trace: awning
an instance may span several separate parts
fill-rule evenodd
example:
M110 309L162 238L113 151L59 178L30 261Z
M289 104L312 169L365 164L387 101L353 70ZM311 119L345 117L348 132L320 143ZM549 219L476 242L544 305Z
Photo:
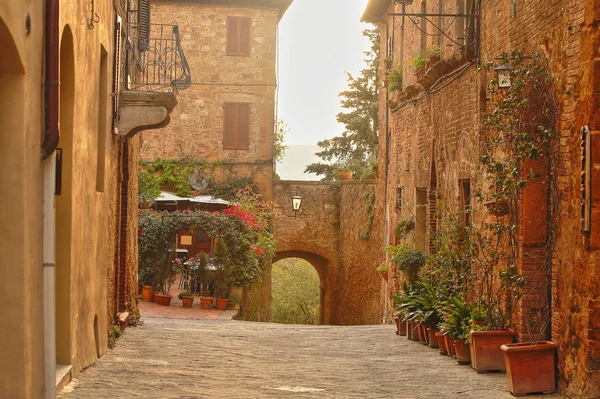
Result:
M228 201L210 196L206 195L202 195L190 198L180 197L168 192L161 191L161 194L153 201L159 203L174 202L181 203L186 202L203 204L230 205Z

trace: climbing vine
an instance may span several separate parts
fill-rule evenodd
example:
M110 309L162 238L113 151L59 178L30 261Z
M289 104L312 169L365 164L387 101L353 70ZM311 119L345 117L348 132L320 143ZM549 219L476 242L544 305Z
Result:
M368 215L367 220L365 231L359 234L359 237L363 240L368 240L373 226L374 220L374 216L373 207L375 200L375 189L367 189L364 193L365 206L365 210Z
M556 207L558 203L556 184L556 170L558 165L555 128L556 118L556 101L553 88L553 80L545 58L539 54L530 55L519 51L514 51L503 56L501 63L510 68L510 88L498 89L497 78L492 79L488 87L488 93L491 100L490 109L484 116L485 142L480 160L488 182L491 199L485 203L491 211L499 215L507 213L507 218L497 218L495 222L485 224L488 235L484 237L479 255L482 277L479 282L478 298L486 298L488 319L510 320L513 300L519 298L523 287L534 291L548 282L558 225ZM537 182L545 182L548 192L548 208L546 257L542 268L526 283L517 270L517 261L519 256L526 258L529 254L519 254L518 229L521 216L519 205L524 187ZM541 298L543 304L536 308L539 314L529 316L538 323L533 328L539 333L546 328L549 318L549 304L547 298ZM499 65L491 63L485 67L490 71ZM500 278L500 285L496 284L494 277ZM506 297L498 299L501 293L506 293ZM498 276L493 270L499 266Z

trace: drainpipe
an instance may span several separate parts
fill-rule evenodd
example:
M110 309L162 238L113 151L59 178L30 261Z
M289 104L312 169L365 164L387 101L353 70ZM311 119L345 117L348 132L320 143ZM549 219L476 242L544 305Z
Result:
M59 88L58 84L59 52L59 0L46 0L45 55L45 106L44 110L45 132L41 150L44 167L43 210L43 301L44 323L44 384L45 388L44 399L56 398L56 377L55 373L56 365L55 332L55 195L56 156L55 151L58 144L59 136L58 124L59 112Z

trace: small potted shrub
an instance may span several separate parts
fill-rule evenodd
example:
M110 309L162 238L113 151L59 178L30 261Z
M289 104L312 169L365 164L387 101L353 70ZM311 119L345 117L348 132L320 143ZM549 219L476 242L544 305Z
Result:
M179 294L178 297L182 302L182 306L187 308L191 308L193 304L194 297L191 293L187 292L184 291Z
M216 300L216 309L221 310L226 310L228 307L229 298L229 294L230 288L228 283L221 279L216 280L214 285Z

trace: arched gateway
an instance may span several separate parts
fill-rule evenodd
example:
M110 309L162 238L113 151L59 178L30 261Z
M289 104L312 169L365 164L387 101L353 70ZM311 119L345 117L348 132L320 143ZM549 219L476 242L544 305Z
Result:
M280 181L275 185L273 194L274 210L273 223L277 245L274 262L288 258L300 258L310 263L317 271L320 281L320 303L319 324L379 324L379 309L381 278L375 269L374 262L383 255L383 237L374 237L370 232L380 232L384 230L373 225L381 223L375 216L375 212L369 213L364 205L368 193L374 192L375 186L373 182L326 182ZM291 196L301 196L303 201L299 212L293 213L291 202Z

